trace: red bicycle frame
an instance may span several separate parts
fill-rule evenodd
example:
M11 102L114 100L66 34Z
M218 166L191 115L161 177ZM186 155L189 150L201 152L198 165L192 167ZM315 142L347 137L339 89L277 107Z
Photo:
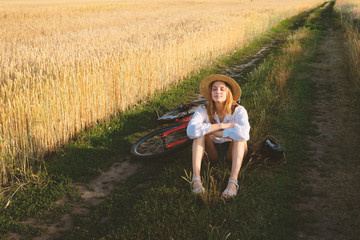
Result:
M192 115L189 116L181 119L176 119L175 123L176 122L185 123L179 126L164 132L162 136L162 138L164 138L168 135L177 131L183 130L183 129L187 128L188 124L192 117ZM166 145L166 148L170 148L183 143L189 138L187 137L181 139Z

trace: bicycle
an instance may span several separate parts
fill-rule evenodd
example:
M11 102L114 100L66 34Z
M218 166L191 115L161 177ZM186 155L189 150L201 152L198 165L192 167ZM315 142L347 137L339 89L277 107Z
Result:
M131 150L131 155L138 159L151 159L163 157L179 150L191 144L191 139L187 138L186 129L193 115L197 108L203 106L206 102L206 100L200 100L185 104L181 104L178 108L166 113L160 117L157 111L157 120L162 123L172 123L172 125L156 130L146 135L138 140L132 145Z

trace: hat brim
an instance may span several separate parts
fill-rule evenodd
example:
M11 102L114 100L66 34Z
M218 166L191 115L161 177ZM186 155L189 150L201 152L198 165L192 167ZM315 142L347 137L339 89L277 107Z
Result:
M210 86L213 82L217 81L221 81L226 83L230 85L234 101L238 101L240 99L242 91L238 83L233 79L224 75L218 74L213 74L204 78L200 83L200 92L208 101L211 100L211 93Z

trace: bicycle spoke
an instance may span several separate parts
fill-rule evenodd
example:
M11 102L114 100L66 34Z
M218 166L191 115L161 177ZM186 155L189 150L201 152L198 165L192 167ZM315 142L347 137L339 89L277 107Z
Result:
M170 134L165 137L166 138L165 143L166 141L166 146L174 142L176 142L187 137L186 132L187 131L181 130L177 132L175 132Z
M138 152L142 154L153 153L157 153L163 151L163 150L165 147L161 137L157 136L154 136L154 138L150 139L139 146L138 151Z
M164 151L166 148L166 146L174 142L176 142L187 137L186 132L185 130L182 130L175 132L167 135L163 137L159 136L155 136L145 142L142 143L139 147L137 151L141 154L159 153Z

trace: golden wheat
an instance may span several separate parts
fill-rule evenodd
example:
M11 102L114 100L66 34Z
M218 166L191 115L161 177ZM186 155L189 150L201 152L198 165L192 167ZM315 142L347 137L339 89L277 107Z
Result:
M343 23L345 28L345 45L349 59L349 65L351 77L354 81L358 88L360 85L360 27L360 2L357 0L341 0L336 2L336 9L340 14ZM356 26L354 22L358 24Z
M56 0L44 1L39 0L21 1L0 0L0 86L0 160L0 185L16 173L25 174L28 170L29 160L41 159L46 152L55 150L75 134L86 127L124 110L179 82L183 78L209 64L218 57L228 54L250 42L253 38L267 30L283 19L315 6L320 0L294 1L281 0L241 1L134 1L130 2L120 1L93 2L89 0L63 1Z

